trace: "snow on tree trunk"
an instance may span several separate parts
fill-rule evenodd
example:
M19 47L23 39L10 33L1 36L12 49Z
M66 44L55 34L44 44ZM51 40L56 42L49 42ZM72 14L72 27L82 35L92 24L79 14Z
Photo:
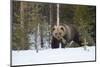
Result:
M36 27L35 34L35 49L38 54L37 42L37 29Z
M40 49L41 49L41 41L40 30L40 24L38 22L38 26L37 35L37 48Z
M87 43L86 38L84 38L84 43L82 43L83 45L84 50L88 50L87 47L88 41Z
M41 44L40 46L41 42L40 31L40 24L38 22L38 25L35 31L35 47L37 54L38 52L38 50L41 49Z

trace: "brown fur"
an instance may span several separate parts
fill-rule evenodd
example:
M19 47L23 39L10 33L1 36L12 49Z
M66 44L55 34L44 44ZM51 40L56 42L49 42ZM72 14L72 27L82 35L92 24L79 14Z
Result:
M77 43L81 46L81 41L79 39L80 35L79 37L79 33L75 26L70 24L71 25L67 25L66 24L57 26L56 25L53 27L52 34L52 43L51 44L52 48L58 48L59 47L59 43L63 44L62 45L62 49L63 48L67 45L66 44L72 41L76 42Z

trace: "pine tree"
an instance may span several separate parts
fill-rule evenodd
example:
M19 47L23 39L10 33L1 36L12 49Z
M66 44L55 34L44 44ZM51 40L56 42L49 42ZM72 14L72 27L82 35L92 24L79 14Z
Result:
M74 22L77 26L80 32L81 38L83 42L84 38L90 43L91 43L92 46L94 44L93 39L90 34L89 31L91 28L90 24L92 19L91 20L91 15L88 13L90 12L88 6L76 6L74 20ZM88 43L88 45L89 45L89 44Z

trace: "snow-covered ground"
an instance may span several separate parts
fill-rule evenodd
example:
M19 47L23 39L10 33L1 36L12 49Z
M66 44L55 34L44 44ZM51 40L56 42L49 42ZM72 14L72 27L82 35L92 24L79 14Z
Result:
M87 46L88 50L84 50L82 47L76 48L67 48L61 49L63 48L54 49L50 49L40 50L37 54L35 50L30 50L16 51L12 51L12 65L25 65L29 64L27 65L32 64L39 64L54 63L68 62L72 62L85 61L94 61L95 59L95 46L91 46L93 47L88 47Z

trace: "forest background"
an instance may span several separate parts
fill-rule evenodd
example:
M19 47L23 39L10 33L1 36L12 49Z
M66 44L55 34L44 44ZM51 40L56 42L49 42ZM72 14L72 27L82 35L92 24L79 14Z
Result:
M12 13L12 23L11 21L12 27L12 43L11 45L13 50L21 50L36 49L38 45L39 47L37 48L50 48L51 40L52 39L51 32L51 28L55 23L56 25L57 19L57 4L53 3L47 3L31 2L17 1L13 1L12 6L13 4ZM60 23L71 24L75 24L77 26L81 36L82 36L82 39L86 38L87 42L88 42L88 46L91 46L96 44L96 8L95 6L81 5L62 4L60 4L59 7L59 12ZM73 45L70 47L76 47L79 45L75 46Z

